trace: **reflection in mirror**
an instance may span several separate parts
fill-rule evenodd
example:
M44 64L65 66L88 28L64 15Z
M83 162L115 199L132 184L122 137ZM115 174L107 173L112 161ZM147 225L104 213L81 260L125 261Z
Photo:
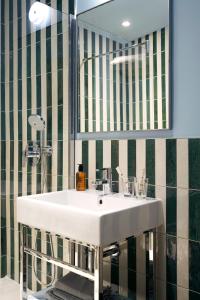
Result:
M78 16L79 42L79 54L80 60L78 73L79 77L78 110L78 131L82 133L89 132L125 131L142 130L169 129L169 7L168 0L115 0L84 13Z

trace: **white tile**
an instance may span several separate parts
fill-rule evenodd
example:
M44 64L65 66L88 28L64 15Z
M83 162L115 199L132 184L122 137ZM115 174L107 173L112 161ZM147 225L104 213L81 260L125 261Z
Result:
M137 177L142 177L144 170L146 175L146 172L146 141L143 139L137 139L136 142L136 173Z
M183 287L187 289L189 288L189 250L188 239L177 238L177 285Z
M177 290L177 300L189 300L189 290L187 289L182 288L178 287Z
M189 197L188 192L189 194L189 190L185 189L182 189L178 188L177 191L177 236L188 239L189 233L188 234L189 226Z
M89 188L92 188L92 181L95 181L96 179L96 141L94 140L90 140L88 143L89 152L88 157L89 155L88 173L88 182Z
M188 140L186 139L177 139L177 187L188 189L189 183L189 179L188 168L189 170L188 161Z

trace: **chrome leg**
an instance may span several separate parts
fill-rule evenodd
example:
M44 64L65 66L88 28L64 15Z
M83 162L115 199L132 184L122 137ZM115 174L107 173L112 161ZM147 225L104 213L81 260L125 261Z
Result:
M157 273L156 275L157 267L157 260L156 262L157 258L157 236L156 229L154 229L153 232L153 274L154 290L154 299L157 299L156 290L157 292Z
M95 263L94 270L94 278L95 276L94 283L94 300L98 300L102 299L103 289L103 249L100 247L96 247L95 252L95 256L94 265Z
M27 291L27 273L26 267L27 269L26 262L26 254L24 250L25 246L26 230L23 225L20 224L20 300L22 300L26 299Z

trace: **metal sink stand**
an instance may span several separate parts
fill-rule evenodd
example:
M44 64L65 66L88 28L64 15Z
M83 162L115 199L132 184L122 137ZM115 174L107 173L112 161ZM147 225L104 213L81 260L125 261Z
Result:
M28 246L27 237L27 226L20 224L20 300L27 299L28 284L27 277L27 258L29 254L44 261L52 264L79 275L93 281L94 283L94 300L98 300L102 299L102 286L103 278L102 274L103 256L103 251L102 247L91 245L85 244L69 239L68 240L69 242L74 244L75 246L80 245L88 248L89 252L93 251L94 255L94 259L89 261L93 264L91 270L82 269L82 268L71 263L66 262L59 260L59 259L38 251Z
M87 244L67 238L64 238L58 235L53 235L67 240L73 246L74 252L74 259L70 260L70 262L66 262L59 259L50 255L38 251L28 244L28 237L27 230L31 228L20 223L20 300L26 300L28 293L28 280L27 271L28 259L28 255L32 255L34 257L42 260L53 265L86 278L94 282L94 300L103 300L103 258L110 256L115 256L120 254L119 245L118 243L112 244L105 248L93 245ZM153 232L153 266L154 288L155 293L156 291L156 249L157 245L156 240L156 229L154 229L144 233ZM87 255L88 259L86 265L82 266L79 262L79 255L81 256L80 246L83 246L87 251ZM149 243L149 239L147 236L147 243ZM47 232L47 234L52 235L51 233Z

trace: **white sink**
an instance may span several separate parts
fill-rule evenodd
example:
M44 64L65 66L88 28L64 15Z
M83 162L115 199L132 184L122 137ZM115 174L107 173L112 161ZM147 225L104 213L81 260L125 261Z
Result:
M160 200L152 199L146 199L126 198L119 194L111 195L100 197L101 192L92 191L78 192L74 190L64 190L64 191L19 197L17 199L17 221L22 224L57 234L79 241L98 246L107 246L116 241L120 241L133 235L137 235L147 230L155 228L163 223L162 204ZM100 199L102 199L102 204L98 204Z

